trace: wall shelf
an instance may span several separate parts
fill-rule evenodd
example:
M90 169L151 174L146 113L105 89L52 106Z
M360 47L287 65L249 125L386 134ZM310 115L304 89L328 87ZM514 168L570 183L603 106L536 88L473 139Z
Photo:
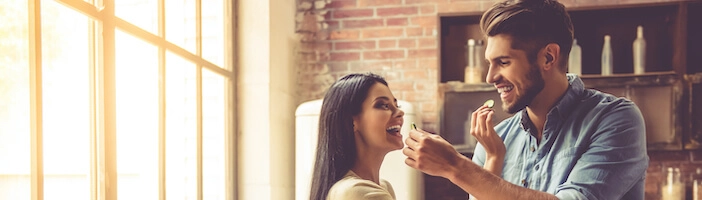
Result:
M682 1L605 7L583 7L569 10L575 31L575 37L582 49L583 68L581 77L587 88L591 88L631 99L640 107L647 124L647 139L649 150L665 150L698 149L702 148L702 113L702 106L695 105L691 102L702 102L702 75L689 75L697 73L702 74L702 66L693 64L702 63L702 23L698 19L702 18L702 1ZM479 21L482 13L439 13L439 79L440 131L444 137L457 146L462 146L465 139L467 114L479 106L487 99L499 100L499 95L492 84L463 84L463 71L466 64L466 41L470 39L485 40L479 28ZM636 28L641 24L644 28L644 37L647 43L646 56L646 74L633 75L632 43L636 36ZM614 60L613 76L600 76L600 58L604 35L611 35ZM498 121L511 116L497 108L500 112L495 113Z

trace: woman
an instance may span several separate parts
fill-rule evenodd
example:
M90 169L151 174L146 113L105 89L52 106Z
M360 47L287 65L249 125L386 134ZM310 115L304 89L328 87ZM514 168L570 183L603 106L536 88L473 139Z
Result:
M397 101L391 92L386 81L380 76L370 73L366 74L350 74L341 78L330 87L323 100L320 117L318 145L312 180L310 200L367 199L395 199L394 192L389 182L379 179L379 172L383 159L388 152L400 149L404 146L400 132L404 113L397 105Z

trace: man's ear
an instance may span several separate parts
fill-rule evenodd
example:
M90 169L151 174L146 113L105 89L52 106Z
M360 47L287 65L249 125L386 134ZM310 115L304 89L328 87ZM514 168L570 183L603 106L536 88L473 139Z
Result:
M553 68L558 68L558 66L560 62L560 47L558 44L554 43L550 43L546 45L543 50L543 54L542 54L545 58L544 66L544 70L549 70Z

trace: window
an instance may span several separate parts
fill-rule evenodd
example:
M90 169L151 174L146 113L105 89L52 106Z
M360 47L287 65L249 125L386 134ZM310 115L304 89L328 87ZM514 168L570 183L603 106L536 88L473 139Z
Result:
M234 95L232 2L220 0L56 0L15 0L0 2L0 81L0 200L61 199L109 200L116 199L235 199L235 174Z

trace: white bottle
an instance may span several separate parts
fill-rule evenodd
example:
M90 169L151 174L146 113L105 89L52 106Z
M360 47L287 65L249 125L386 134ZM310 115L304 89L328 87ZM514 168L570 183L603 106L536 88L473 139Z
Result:
M641 74L645 73L645 68L646 62L645 64L646 54L646 42L644 38L643 37L643 27L638 25L637 30L637 37L634 41L632 46L633 52L633 58L634 74Z
M604 39L604 43L602 51L601 62L601 75L605 76L610 75L611 75L613 71L612 69L613 65L612 50L611 51L610 36L605 34Z
M569 52L568 68L568 72L574 74L579 75L583 74L581 72L581 56L582 52L581 51L581 47L577 44L577 40L575 39L574 38L573 42L570 53Z

